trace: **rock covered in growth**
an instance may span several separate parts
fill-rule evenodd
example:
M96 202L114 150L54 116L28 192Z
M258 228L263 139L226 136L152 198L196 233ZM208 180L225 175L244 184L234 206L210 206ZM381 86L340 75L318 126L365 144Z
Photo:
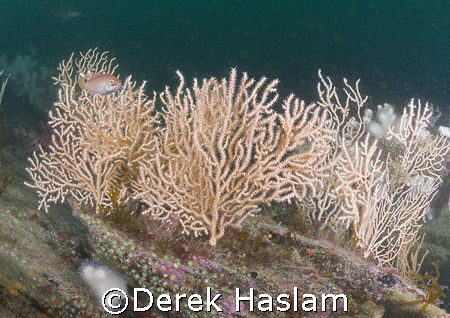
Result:
M343 306L338 306L339 316L346 317L368 317L377 314L389 317L445 317L445 313L433 305L425 302L424 294L410 283L397 271L381 268L362 260L351 252L327 243L300 237L291 237L292 233L278 225L266 224L252 230L248 227L233 238L222 240L221 249L214 252L207 248L206 242L194 248L182 247L186 243L183 239L170 243L154 236L152 241L143 242L137 238L118 230L113 226L88 215L81 216L88 226L90 239L97 253L106 257L134 282L134 287L143 287L149 289L154 295L184 293L188 295L196 293L206 299L206 287L210 287L214 294L220 293L221 297L217 303L222 310L220 317L250 316L258 313L258 294L265 293L275 296L284 293L289 295L291 305L295 286L300 296L307 293L319 296L324 293L345 294L348 298L348 313L342 313ZM252 287L254 291L254 312L250 315L248 303L243 303L239 315L235 311L236 287L247 297ZM207 313L192 312L184 302L181 308L182 317L220 316L217 312ZM274 312L267 316L284 317L287 312L277 312L274 306ZM248 241L251 246L247 254L241 254ZM301 312L304 317L314 317L313 313ZM235 253L235 257L224 257L222 255ZM298 302L301 309L301 298ZM246 232L255 230L253 234Z

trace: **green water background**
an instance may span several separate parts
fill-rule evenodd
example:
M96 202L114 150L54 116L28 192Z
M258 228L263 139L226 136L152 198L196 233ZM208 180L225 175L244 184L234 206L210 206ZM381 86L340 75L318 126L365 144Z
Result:
M74 18L55 17L55 12L64 1L32 0L2 0L0 4L0 53L17 54L33 54L43 63L53 67L73 51L82 51L94 47L109 51L119 59L121 74L133 74L136 78L149 80L149 89L160 89L168 84L175 85L174 71L179 69L188 77L225 76L232 66L256 76L266 75L270 78L279 78L282 93L287 94L292 91L309 100L314 99L318 68L335 78L347 77L351 79L361 78L365 93L372 96L374 103L385 102L404 103L411 97L419 97L446 109L449 100L450 70L449 55L450 1L376 1L264 0L118 1L92 1L82 0L72 2L83 14Z

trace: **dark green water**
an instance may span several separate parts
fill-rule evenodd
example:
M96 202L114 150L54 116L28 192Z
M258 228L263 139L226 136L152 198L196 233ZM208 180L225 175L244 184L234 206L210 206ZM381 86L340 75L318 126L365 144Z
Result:
M82 14L73 18L65 18L57 15L64 9L64 1L5 0L0 2L0 33L1 53L18 54L35 54L37 59L50 66L54 66L73 51L82 51L97 46L102 50L108 50L119 59L121 73L132 73L139 79L150 80L150 88L159 88L174 82L174 70L180 69L188 76L223 76L233 65L256 76L263 75L280 78L282 92L294 91L298 95L314 98L317 68L335 77L361 78L366 93L372 96L375 102L403 102L411 97L419 97L445 108L449 99L450 71L449 55L450 1L379 1L255 0L239 1L235 0L155 1L90 1L84 0L71 2Z

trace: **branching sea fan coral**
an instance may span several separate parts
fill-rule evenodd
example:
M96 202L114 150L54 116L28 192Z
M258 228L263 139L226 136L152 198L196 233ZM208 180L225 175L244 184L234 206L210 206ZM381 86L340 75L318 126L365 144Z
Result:
M170 219L174 217L181 222L185 233L197 235L208 233L210 237L210 244L214 246L228 227L238 227L246 217L258 211L260 204L299 198L314 190L318 171L327 150L327 135L329 131L329 118L314 104L308 105L291 95L283 102L283 114L277 114L272 108L278 97L276 89L277 81L268 82L264 77L257 82L244 73L239 82L237 72L234 68L227 79L219 80L212 78L200 82L195 80L192 89L185 89L183 76L179 72L180 84L174 95L168 88L160 95L164 106L163 122L165 126L154 157L141 161L141 175L137 185L138 191L135 197L147 204L150 217L158 219Z
M355 246L362 249L366 258L370 256L379 264L385 266L394 266L405 263L405 254L401 251L409 248L420 241L420 229L424 222L424 218L441 183L441 175L445 162L445 157L450 148L450 143L445 136L432 134L429 130L429 122L433 112L427 104L423 104L418 100L412 100L404 110L403 115L390 125L384 135L377 136L377 140L370 140L371 136L364 131L368 121L361 115L367 98L360 94L358 84L351 86L344 80L344 89L340 92L329 78L322 77L319 72L320 82L318 88L320 100L319 104L331 113L336 138L331 145L328 160L328 176L322 180L324 185L316 195L309 196L303 202L309 211L311 218L322 222L322 227L351 229ZM357 116L352 118L348 115L352 112Z
M144 92L145 81L140 87L128 77L125 81L123 88L120 92L104 96L91 94L85 91L81 91L77 85L77 72L91 71L96 74L113 74L116 67L106 53L100 53L95 50L90 50L77 59L72 55L68 61L64 61L58 66L59 73L55 83L60 86L58 98L54 108L49 114L49 124L52 129L52 141L47 150L42 148L29 159L32 167L26 168L34 182L26 184L36 189L40 199L39 207L47 210L50 203L62 202L70 196L79 204L95 206L98 213L101 205L110 205L110 194L114 192L125 195L129 176L137 173L137 163L151 154L154 148L154 135L157 131L155 111L155 96L148 98Z

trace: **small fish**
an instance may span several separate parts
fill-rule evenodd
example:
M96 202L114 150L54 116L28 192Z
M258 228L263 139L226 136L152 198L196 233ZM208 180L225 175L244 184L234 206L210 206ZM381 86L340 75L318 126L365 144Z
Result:
M63 2L54 8L52 14L56 17L64 20L71 19L78 17L82 15L82 12L78 6L71 2Z
M107 95L118 90L121 86L121 82L118 78L113 75L109 74L90 74L86 75L80 72L78 82L79 86L89 92L95 94Z

